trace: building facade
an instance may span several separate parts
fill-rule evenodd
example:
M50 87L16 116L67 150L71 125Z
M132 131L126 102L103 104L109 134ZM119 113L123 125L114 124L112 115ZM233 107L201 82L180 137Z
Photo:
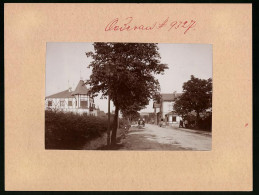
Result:
M94 99L88 95L88 90L86 86L85 85L83 80L80 80L75 90L73 92L71 88L67 90L48 96L45 99L45 109L48 110L56 110L66 112L71 112L80 114L87 113L88 115L92 115L97 116L97 109L95 108Z
M159 124L162 119L166 124L167 125L171 125L175 123L179 123L181 119L181 117L177 115L174 109L174 105L175 101L181 94L182 93L178 93L174 92L175 93L164 93L160 94L161 96L160 101L158 102L154 102L153 105L155 117L155 124Z

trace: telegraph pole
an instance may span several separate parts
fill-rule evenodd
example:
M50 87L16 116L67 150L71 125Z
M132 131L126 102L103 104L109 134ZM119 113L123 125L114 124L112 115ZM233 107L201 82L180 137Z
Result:
M110 144L110 96L108 93L108 120L107 135L107 146L111 145Z
M106 66L108 73L108 119L107 134L107 146L109 146L111 141L110 134L110 79L111 73L110 66L108 63L108 66Z

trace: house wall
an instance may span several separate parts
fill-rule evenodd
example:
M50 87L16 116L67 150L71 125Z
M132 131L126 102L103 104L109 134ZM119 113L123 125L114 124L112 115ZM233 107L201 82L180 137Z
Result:
M47 98L45 101L45 105L46 109L48 107L53 109L57 108L55 109L70 109L77 108L77 99L75 98ZM52 106L49 106L48 103L50 101L52 101ZM72 101L72 106L69 106L68 103L70 101ZM62 103L63 102L65 103Z
M160 108L154 108L154 113L156 113L160 112Z
M170 112L173 111L173 104L175 104L171 101L163 101L162 104L162 117L165 118L165 115Z
M167 124L179 123L182 118L180 116L176 115L168 115L168 119L167 122L166 120ZM173 117L176 117L176 121L173 121Z
M72 112L81 114L86 113L92 115L97 116L97 112L96 110L90 111L89 108L93 103L93 99L83 95L77 95L73 98L49 98L45 99L45 109L54 109L65 112ZM86 104L88 104L86 108L81 108L80 102L81 100L85 100L89 103ZM49 106L47 102L52 101L52 106ZM68 105L69 101L72 101L72 106L70 106ZM90 102L89 100L90 98Z
M168 126L169 125L175 123L179 123L181 119L181 117L177 115L169 114L167 117L166 114L173 111L174 111L173 105L174 107L174 101L162 101L161 106L161 110L160 108L161 114L162 115L157 115L157 121L160 121L162 117ZM176 117L176 121L173 121L173 117Z

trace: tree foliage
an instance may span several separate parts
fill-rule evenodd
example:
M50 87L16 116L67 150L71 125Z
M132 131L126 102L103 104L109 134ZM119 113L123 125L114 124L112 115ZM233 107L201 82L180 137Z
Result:
M131 122L132 120L136 120L141 117L140 116L140 115L138 111L144 108L146 106L142 106L137 103L133 103L135 104L129 106L125 109L121 110L122 114L124 118L128 118Z
M94 52L89 52L85 54L89 57L92 57L93 60L88 67L92 68L92 74L88 82L90 86L90 93L95 94L101 92L103 97L109 95L115 106L115 113L114 124L116 123L119 110L125 113L131 110L133 104L135 109L139 109L148 104L150 99L161 89L158 81L153 75L163 73L167 66L168 65L160 63L160 53L159 55L157 44L149 43L94 43ZM112 133L112 142L115 143L117 127L115 124Z
M177 113L182 116L186 116L189 112L195 111L197 115L197 119L199 116L199 114L207 109L212 107L212 79L210 78L206 80L207 79L201 79L197 78L192 75L191 74L191 79L183 84L183 94L175 100L174 108Z

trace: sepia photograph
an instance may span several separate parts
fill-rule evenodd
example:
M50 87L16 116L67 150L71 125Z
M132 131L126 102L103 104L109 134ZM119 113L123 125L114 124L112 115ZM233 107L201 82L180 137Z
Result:
M253 191L253 147L255 136L253 136L253 56L253 17L253 3L135 3L80 3L5 3L3 8L4 24L3 64L4 112L3 150L4 170L4 191L149 191L153 192L162 191Z
M48 42L46 46L45 124L45 149L52 150L134 150L143 151L147 150L174 151L184 150L195 151L210 151L212 147L212 44L183 44L161 43L133 43L99 42L90 43L82 42Z

